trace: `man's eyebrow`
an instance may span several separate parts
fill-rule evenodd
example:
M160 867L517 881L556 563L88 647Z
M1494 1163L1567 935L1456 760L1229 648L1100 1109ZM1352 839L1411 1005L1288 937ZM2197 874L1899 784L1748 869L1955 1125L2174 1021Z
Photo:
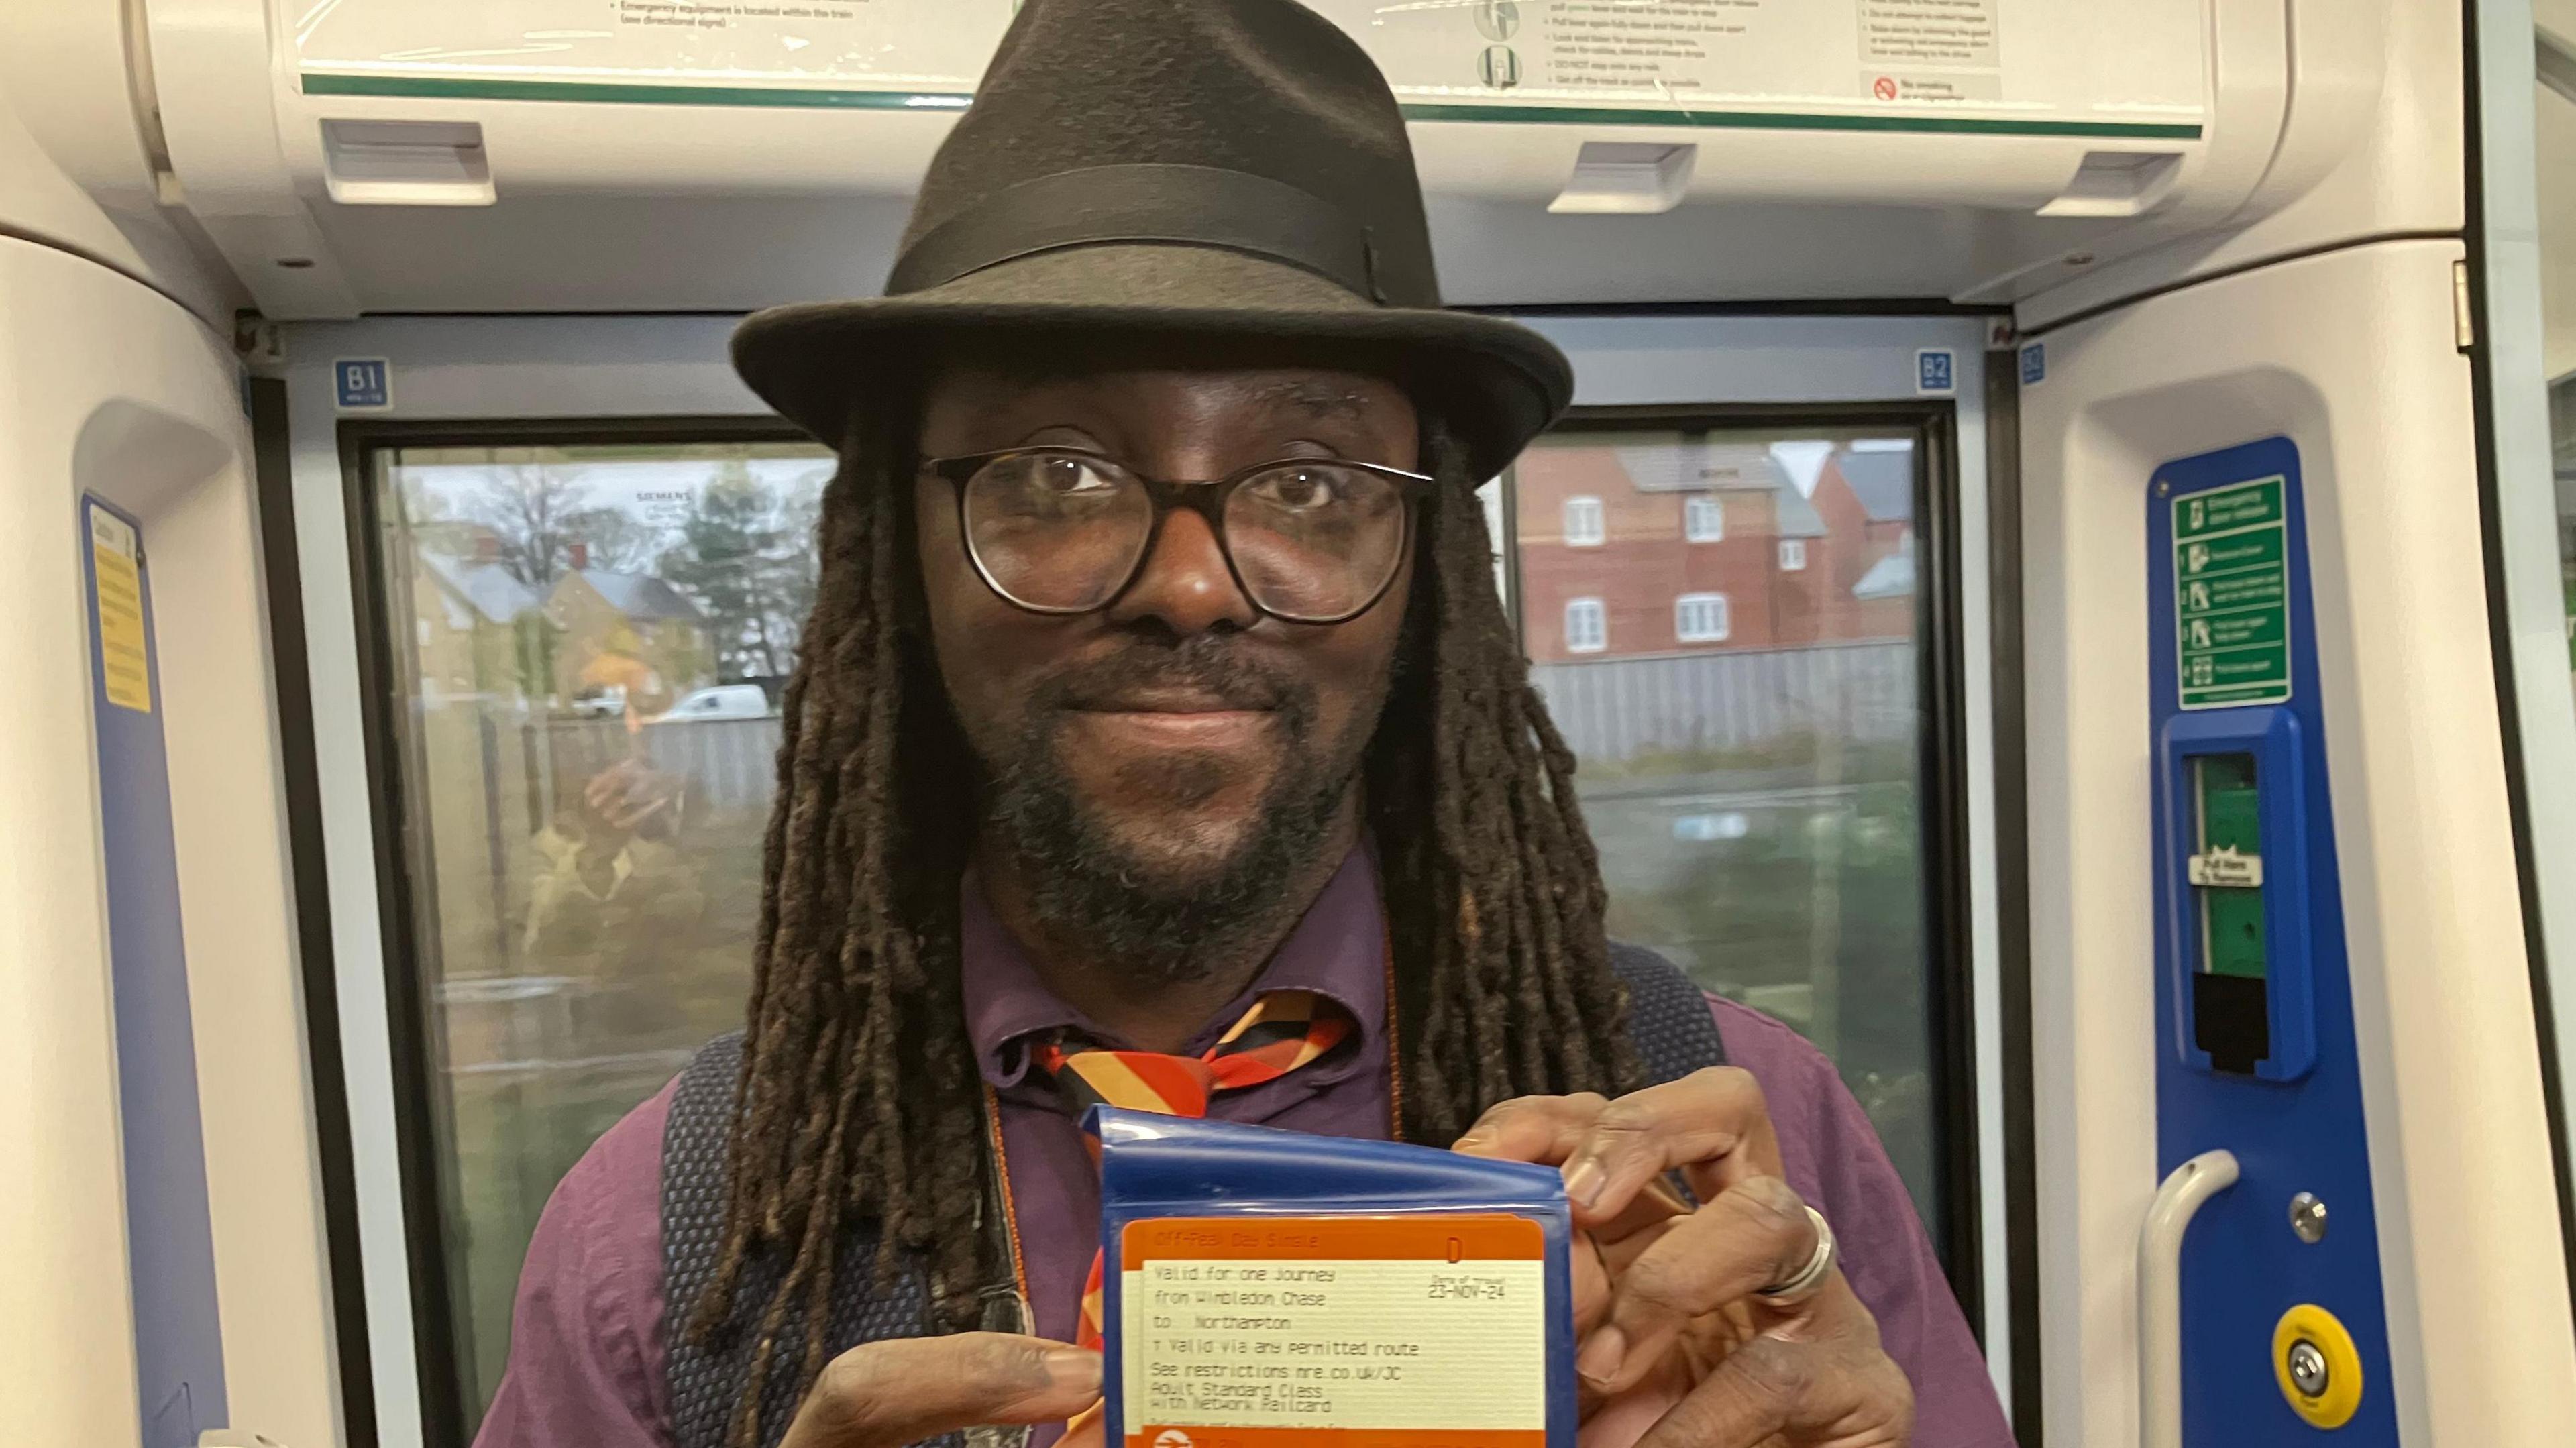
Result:
M1356 420L1366 415L1366 400L1361 392L1344 387L1338 387L1312 379L1290 379L1280 381L1262 389L1258 399L1265 404L1290 408L1312 417L1339 420Z

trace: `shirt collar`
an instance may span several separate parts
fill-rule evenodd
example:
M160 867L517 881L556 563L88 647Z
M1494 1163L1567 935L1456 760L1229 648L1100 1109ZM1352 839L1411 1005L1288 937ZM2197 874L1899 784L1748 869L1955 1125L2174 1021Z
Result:
M1385 924L1374 863L1364 848L1353 849L1253 983L1220 1010L1183 1046L1183 1055L1204 1051L1267 990L1311 990L1340 1004L1354 1019L1359 1047L1312 1068L1332 1077L1369 1053L1364 1046L1382 1029L1386 1006ZM996 1089L1015 1086L1028 1071L1028 1046L1070 1028L1105 1047L1123 1044L1043 986L1023 949L994 915L972 871L961 881L960 964L966 1021L981 1075Z

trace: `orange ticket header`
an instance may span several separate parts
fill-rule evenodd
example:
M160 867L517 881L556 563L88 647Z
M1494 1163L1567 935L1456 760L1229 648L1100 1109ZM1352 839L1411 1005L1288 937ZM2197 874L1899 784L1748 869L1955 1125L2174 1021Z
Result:
M1121 1238L1124 1270L1140 1270L1147 1261L1172 1259L1489 1261L1542 1259L1545 1237L1538 1221L1509 1214L1410 1214L1377 1216L1185 1217L1146 1219L1128 1223ZM1372 1440L1349 1439L1345 1448L1438 1448L1432 1445ZM1249 1440L1242 1448L1263 1448Z

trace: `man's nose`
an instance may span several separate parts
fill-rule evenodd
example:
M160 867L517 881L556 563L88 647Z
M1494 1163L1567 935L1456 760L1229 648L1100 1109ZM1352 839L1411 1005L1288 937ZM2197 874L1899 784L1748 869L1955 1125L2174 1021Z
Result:
M1228 625L1238 629L1250 628L1260 615L1237 584L1210 523L1197 512L1176 508L1164 518L1152 550L1134 581L1109 610L1112 621L1124 625L1149 619L1158 621L1185 637Z

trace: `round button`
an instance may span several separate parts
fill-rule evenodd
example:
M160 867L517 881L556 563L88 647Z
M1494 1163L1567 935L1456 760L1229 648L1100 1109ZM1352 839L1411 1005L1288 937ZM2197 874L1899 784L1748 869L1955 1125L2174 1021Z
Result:
M2287 1404L2304 1421L2323 1430L2341 1427L2356 1414L2364 1392L2358 1349L2342 1323L2324 1307L2304 1303L2285 1312L2276 1325L2272 1346L2276 1380Z
M2292 1344L2287 1357L2287 1364L2291 1380L2302 1397L2321 1398L2326 1394L2331 1373L2323 1352L2307 1339L2299 1339Z

